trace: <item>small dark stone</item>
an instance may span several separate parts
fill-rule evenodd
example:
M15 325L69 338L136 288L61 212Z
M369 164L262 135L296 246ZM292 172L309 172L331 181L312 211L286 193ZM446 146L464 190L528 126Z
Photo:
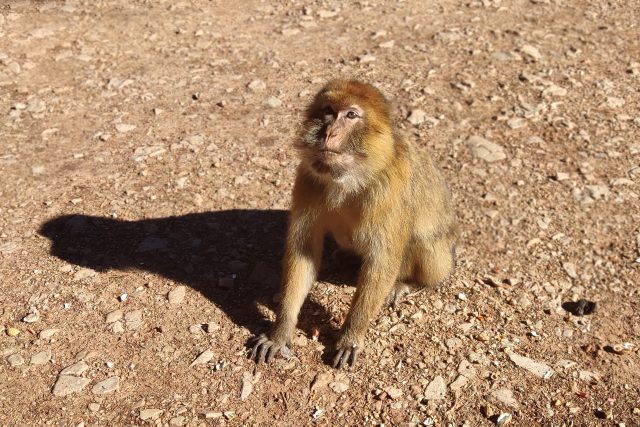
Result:
M562 308L576 316L580 316L589 315L595 312L597 307L597 303L595 302L583 299L581 299L575 302L569 301L562 304Z
M599 409L594 412L594 414L595 416L600 419L607 419L607 415L605 412L605 411Z

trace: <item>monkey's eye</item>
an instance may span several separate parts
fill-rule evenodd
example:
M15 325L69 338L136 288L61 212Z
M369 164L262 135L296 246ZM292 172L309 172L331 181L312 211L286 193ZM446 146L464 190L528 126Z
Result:
M349 111L346 115L346 117L350 119L354 119L358 117L359 117L358 113L354 111Z

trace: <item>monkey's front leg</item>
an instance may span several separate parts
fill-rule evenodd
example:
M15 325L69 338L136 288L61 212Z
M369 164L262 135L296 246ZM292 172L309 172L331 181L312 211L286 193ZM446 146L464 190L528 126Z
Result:
M370 322L380 309L395 283L399 272L400 264L399 256L375 254L363 263L356 291L347 320L343 326L343 332L336 345L336 354L333 361L334 368L341 368L347 363L351 365L355 364L359 353L363 348L365 336Z
M286 345L290 345L295 329L299 313L310 289L316 279L322 253L323 237L318 230L305 231L296 229L297 221L292 220L283 261L283 281L280 305L277 315L275 324L270 334L262 334L255 339L250 357L258 363L265 362L270 362L275 354Z

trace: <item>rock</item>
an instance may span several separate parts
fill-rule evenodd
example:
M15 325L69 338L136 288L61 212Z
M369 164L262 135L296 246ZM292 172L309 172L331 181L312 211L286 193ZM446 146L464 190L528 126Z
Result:
M115 126L117 131L121 133L126 133L134 130L137 127L134 125L122 123L117 123Z
M533 46L529 45L523 45L520 50L523 53L532 59L536 61L541 59L543 57L542 56L537 48Z
M20 366L24 364L24 359L18 352L7 357L7 360L11 367L15 367Z
M94 270L86 268L84 268L79 270L74 274L73 279L76 280L81 280L92 277L96 276L98 273Z
M122 310L116 310L111 312L106 315L106 323L110 324L122 319L123 315L123 314Z
M326 386L331 382L332 378L332 374L329 372L320 372L315 375L309 390L314 391L319 390Z
M265 82L259 79L253 79L247 86L250 91L254 92L258 92L262 91L266 89L266 85Z
M518 129L523 127L527 125L527 121L523 118L519 117L515 117L513 118L512 118L507 121L507 125L512 129Z
M88 405L89 409L93 412L95 412L99 411L100 407L100 404L93 402Z
M508 406L515 408L518 408L519 405L517 401L513 396L513 392L508 389L497 389L499 390L494 390L491 394L492 397Z
M90 382L90 380L85 378L67 375L60 375L53 388L53 392L54 396L63 397L75 393L82 391Z
M358 61L361 63L367 63L372 62L376 60L376 58L374 55L370 54L365 54L358 57Z
M242 400L246 400L253 390L254 385L258 380L261 374L257 373L255 376L248 372L243 372L242 383L240 398Z
M183 416L178 416L174 417L169 420L169 424L172 426L180 427L184 425L185 421L185 417Z
M626 102L623 98L615 97L607 97L605 104L605 106L611 108L615 109L616 108L620 108L624 106Z
M420 109L415 109L410 112L410 113L407 119L410 123L416 126L421 124L425 122L427 116L426 112Z
M468 148L469 148L473 156L485 161L490 162L500 161L507 158L503 148L499 145L489 141L482 137L475 135L468 137L466 144Z
M460 390L468 383L469 379L463 375L458 375L458 377L448 386L455 392L456 392Z
M425 400L439 400L444 399L447 390L445 381L442 376L436 376L428 385L425 391L424 396Z
M392 399L396 400L402 396L403 394L402 390L392 386L387 387L382 390Z
M157 419L161 416L164 411L160 409L144 409L140 411L140 416L139 414L140 419L145 421L148 420L153 420Z
M114 376L106 379L95 384L92 389L92 393L98 395L102 395L111 393L119 389L119 376Z
M208 363L213 357L214 355L213 351L209 349L208 349L204 351L188 366L191 367Z
M186 291L186 287L184 286L177 286L168 293L168 300L170 304L178 304L182 303L185 297Z
M569 262L566 262L562 264L563 268L569 277L573 278L574 279L578 278L575 265L574 264Z
M44 350L33 355L30 360L30 364L35 365L42 365L48 363L50 360L52 355L51 350Z
M6 330L7 335L11 337L16 337L20 334L20 330L14 327L8 327Z
M266 105L271 108L277 108L282 106L282 101L276 97L272 96L268 98L267 99L265 102Z
M505 426L510 423L512 419L512 415L508 413L502 413L497 417L496 421L496 425L497 427L501 427Z
M143 314L142 310L135 310L125 314L124 318L126 325L127 329L132 330L138 329L142 324Z
M72 375L76 376L80 375L89 369L89 368L88 364L83 360L81 360L63 369L60 373L61 376Z
M111 329L113 333L119 334L124 332L125 331L123 322L121 321L117 321L111 324Z
M44 340L49 339L58 332L59 332L59 329L45 329L41 331L38 336L39 338Z
M586 185L585 188L590 197L595 200L602 199L606 199L610 194L609 188L605 185Z
M567 90L554 84L553 84L544 89L543 91L543 95L546 96L557 96L561 97L567 95Z
M27 315L22 319L25 323L34 323L38 321L39 320L39 316L38 313L31 313Z
M142 146L135 149L134 153L130 158L136 162L140 162L144 160L148 157L156 157L166 152L166 149L161 145L152 145L150 146Z
M543 363L537 362L527 357L519 355L513 352L507 352L508 356L512 362L518 366L525 369L536 376L545 379L549 379L554 373L553 369L549 366Z
M339 394L344 392L345 391L349 388L348 384L346 384L342 382L338 382L334 381L329 383L329 388L334 391L334 392Z

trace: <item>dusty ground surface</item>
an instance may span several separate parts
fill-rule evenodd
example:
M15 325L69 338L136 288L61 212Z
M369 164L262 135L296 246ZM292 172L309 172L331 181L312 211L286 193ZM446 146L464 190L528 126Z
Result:
M0 13L0 425L415 425L488 426L511 416L511 426L640 426L639 281L640 103L640 3L566 0L510 1L286 2L140 1L108 0L54 2L3 1ZM325 363L354 289L328 266L303 310L292 358L257 368L246 356L245 343L251 335L266 330L272 319L286 215L296 161L291 145L303 106L326 79L339 76L356 77L375 83L393 100L400 129L432 153L450 183L462 229L456 272L441 289L411 296L397 308L383 311L367 334L371 347L355 367L338 373ZM595 313L576 317L561 306L582 298L598 303ZM489 157L472 149L478 136L498 145ZM611 347L628 342L637 346L617 355Z

